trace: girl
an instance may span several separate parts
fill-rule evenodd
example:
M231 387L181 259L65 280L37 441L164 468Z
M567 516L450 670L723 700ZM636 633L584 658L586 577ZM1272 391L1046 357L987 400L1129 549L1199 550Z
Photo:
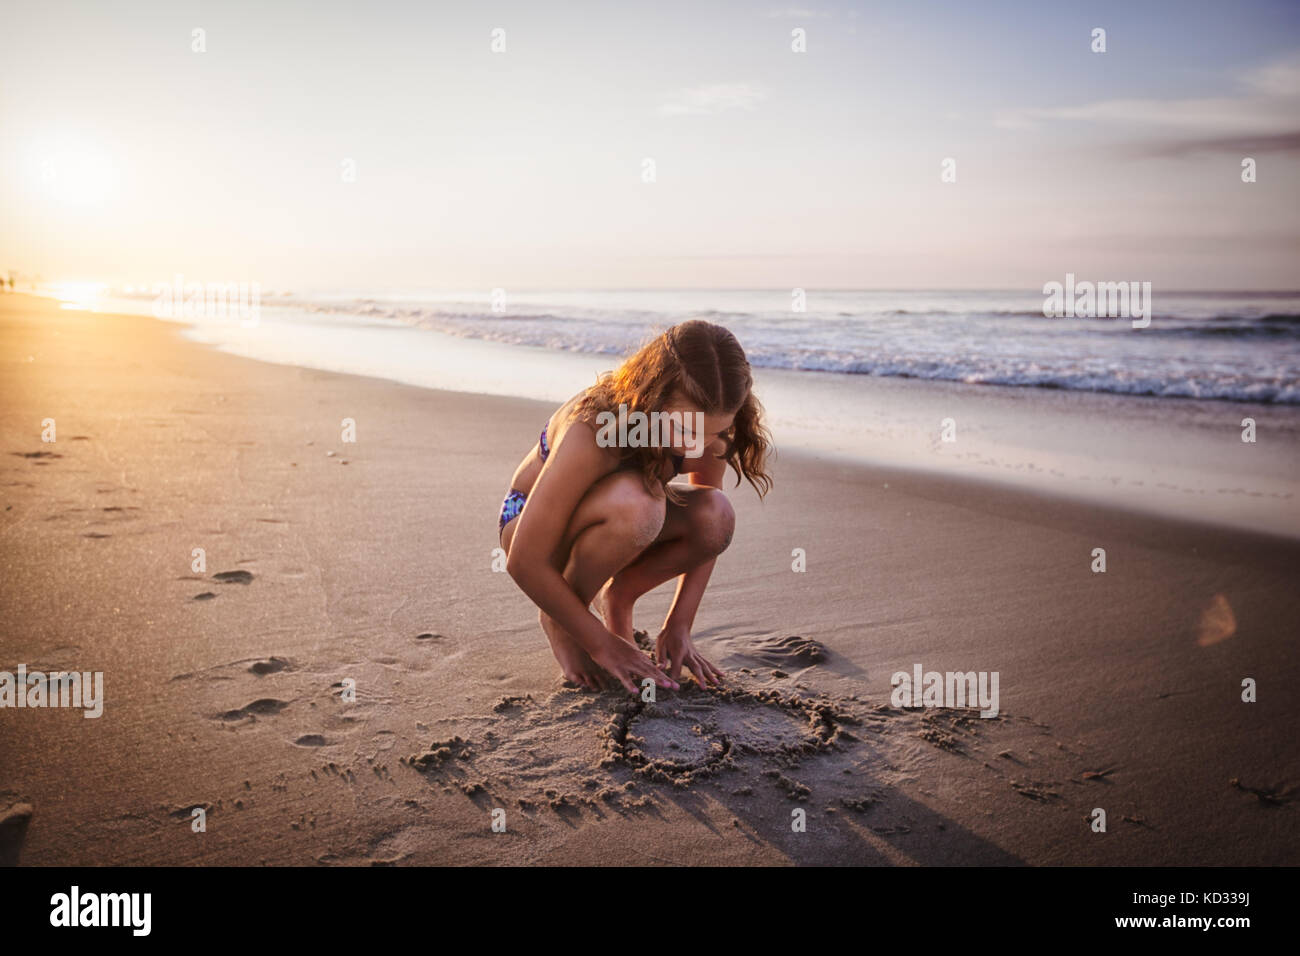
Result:
M507 572L539 608L539 620L566 679L591 689L609 687L611 678L636 695L644 677L675 690L685 665L701 686L718 686L723 675L697 652L689 633L717 556L731 543L735 513L720 487L728 464L763 497L773 484L764 467L770 442L743 349L729 330L697 319L681 324L646 344L622 366L564 404L545 424L538 442L516 469L499 520L501 545L507 553ZM636 598L673 577L679 578L673 603L656 641L657 664L636 647L631 615ZM621 408L628 413L671 413L669 436L658 443L612 446L600 425ZM666 483L685 470L690 485ZM603 622L588 609L594 600Z

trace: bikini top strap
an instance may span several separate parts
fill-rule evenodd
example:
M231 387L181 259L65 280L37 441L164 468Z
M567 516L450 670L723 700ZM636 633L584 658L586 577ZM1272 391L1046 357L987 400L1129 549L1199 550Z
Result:
M539 441L540 451L540 456L543 461L548 457L549 449L547 438L547 432L549 425L549 420L542 428Z

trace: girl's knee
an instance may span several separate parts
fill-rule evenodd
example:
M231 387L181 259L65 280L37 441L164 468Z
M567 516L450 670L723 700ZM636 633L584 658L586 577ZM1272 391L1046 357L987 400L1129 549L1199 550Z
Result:
M653 495L646 487L640 475L628 471L609 476L601 482L601 508L606 526L621 535L629 538L637 545L645 546L654 541L662 528L666 514L666 502L664 498Z
M701 550L713 554L721 554L730 545L735 525L734 508L724 493L716 488L695 493L689 511L692 539Z

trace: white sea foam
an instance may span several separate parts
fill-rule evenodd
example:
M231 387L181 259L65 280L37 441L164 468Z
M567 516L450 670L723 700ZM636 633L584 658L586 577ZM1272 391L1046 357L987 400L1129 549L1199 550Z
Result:
M1152 326L1134 330L1127 320L1044 318L1038 292L851 292L809 293L807 313L791 312L789 295L783 291L530 293L507 295L505 311L495 311L489 294L319 296L284 299L274 308L295 321L399 323L465 338L606 356L624 355L652 333L689 318L705 318L733 329L756 367L1171 397L1300 404L1300 294L1178 294L1158 296Z

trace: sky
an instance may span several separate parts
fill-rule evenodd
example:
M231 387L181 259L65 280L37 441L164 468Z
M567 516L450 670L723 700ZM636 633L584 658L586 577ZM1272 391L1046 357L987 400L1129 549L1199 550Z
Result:
M270 290L757 288L1037 288L1072 271L1082 279L1148 281L1160 289L1294 289L1300 253L1300 2L944 3L526 2L134 2L45 0L5 11L0 26L0 268L26 278L152 284L182 273L188 282L250 281ZM1245 157L1256 160L1256 182L1241 181ZM1094 28L1105 29L1106 52L1092 52ZM795 29L807 39L804 53L791 49Z

